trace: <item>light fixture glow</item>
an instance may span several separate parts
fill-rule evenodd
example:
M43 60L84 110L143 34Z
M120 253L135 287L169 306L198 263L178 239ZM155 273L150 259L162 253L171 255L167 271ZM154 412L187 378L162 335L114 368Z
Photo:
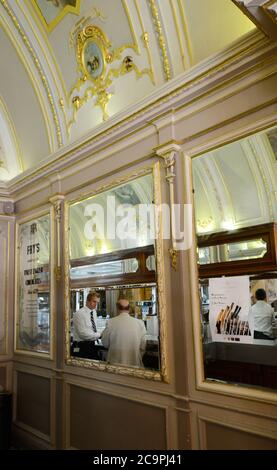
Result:
M230 220L226 220L221 222L221 226L223 229L230 230L235 230L236 228L234 223L232 223L234 222Z

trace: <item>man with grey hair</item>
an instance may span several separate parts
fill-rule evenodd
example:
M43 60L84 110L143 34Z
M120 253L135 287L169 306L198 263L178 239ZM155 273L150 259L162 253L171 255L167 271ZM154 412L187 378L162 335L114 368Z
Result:
M101 340L104 347L108 348L107 361L112 364L120 364L137 367L143 367L142 356L145 350L146 342L146 329L143 321L130 316L129 312L130 310L129 301L126 299L119 299L117 303L117 316L109 320L105 329L102 334Z

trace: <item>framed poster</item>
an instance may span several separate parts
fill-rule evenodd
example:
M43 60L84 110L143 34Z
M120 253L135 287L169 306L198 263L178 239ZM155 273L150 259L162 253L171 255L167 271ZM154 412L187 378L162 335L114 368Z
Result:
M250 291L249 276L235 276L233 277L210 278L209 283L210 315L210 323L212 340L218 342L252 343L253 339L253 334L251 326L249 322L250 300Z
M51 327L52 323L51 306L51 231L51 223L50 212L39 217L18 224L17 229L17 249L16 272L16 302L15 309L16 313L15 344L15 352L26 352L34 354L40 354L51 355L52 346L51 343Z

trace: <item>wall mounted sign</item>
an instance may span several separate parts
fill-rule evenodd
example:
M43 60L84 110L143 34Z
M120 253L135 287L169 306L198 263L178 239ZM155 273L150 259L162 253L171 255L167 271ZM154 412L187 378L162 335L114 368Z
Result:
M17 317L16 340L16 350L22 350L43 353L50 353L50 268L50 215L48 214L36 219L18 225L17 242Z

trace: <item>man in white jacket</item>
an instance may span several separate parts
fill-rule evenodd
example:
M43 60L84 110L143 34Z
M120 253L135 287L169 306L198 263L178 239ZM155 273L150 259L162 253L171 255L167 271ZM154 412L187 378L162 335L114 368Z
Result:
M274 312L273 308L268 305L266 301L266 292L263 288L258 288L255 293L256 302L251 308L250 313L250 317L254 326L254 339L261 339L274 340L273 334Z
M128 366L143 367L142 356L145 350L146 342L146 329L143 321L130 316L129 313L130 310L129 301L125 299L120 299L117 303L117 316L109 320L105 329L102 334L101 340L104 347L108 348L107 361L112 364L123 364Z

